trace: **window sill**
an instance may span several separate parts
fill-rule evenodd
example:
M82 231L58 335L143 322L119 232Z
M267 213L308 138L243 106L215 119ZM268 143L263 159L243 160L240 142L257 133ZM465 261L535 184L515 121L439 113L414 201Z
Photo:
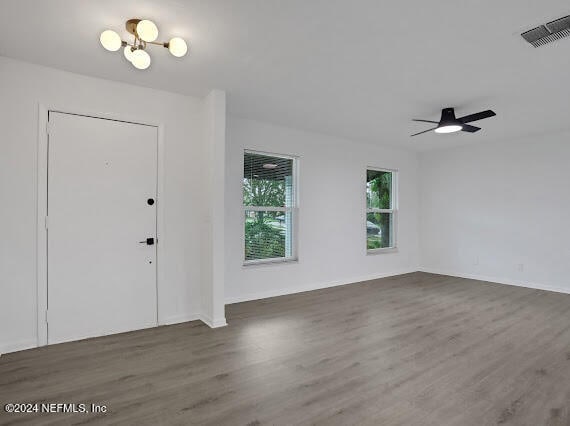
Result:
M282 265L289 264L298 264L298 258L279 258L277 259L258 260L252 261L247 261L242 264L242 267L247 268L258 266L259 267L266 266L284 264Z
M382 248L374 249L367 250L367 255L373 255L380 254L393 253L398 252L398 247L390 247L386 248Z

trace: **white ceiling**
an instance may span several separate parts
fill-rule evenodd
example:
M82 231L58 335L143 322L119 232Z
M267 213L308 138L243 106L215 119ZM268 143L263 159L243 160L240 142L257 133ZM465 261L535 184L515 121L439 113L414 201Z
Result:
M570 4L564 0L419 0L397 1L361 0L158 0L152 1L112 0L0 0L0 54L73 72L192 95L204 95L211 87L227 90L230 114L368 142L419 150L542 135L570 128L569 111L570 90L568 67L570 60L570 38L536 50L525 43L518 34L539 24L570 14ZM133 70L119 52L111 53L101 48L98 38L101 31L110 27L125 36L124 21L132 17L151 18L158 24L161 41L178 34L191 43L191 53L183 59L174 58L157 46L151 53L153 63L148 71ZM455 106L459 116L490 108L497 112L497 117L480 122L484 130L476 134L437 135L432 132L412 139L408 135L424 129L426 125L411 122L411 118L438 119L441 107Z

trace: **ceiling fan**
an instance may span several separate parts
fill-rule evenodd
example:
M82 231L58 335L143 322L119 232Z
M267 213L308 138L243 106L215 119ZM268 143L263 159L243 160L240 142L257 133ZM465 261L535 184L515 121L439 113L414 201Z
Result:
M413 121L437 124L437 126L421 132L412 135L410 136L415 136L432 131L432 130L438 133L451 133L461 131L472 133L479 131L481 128L467 124L471 122L476 121L495 116L497 114L491 110L484 111L458 118L456 118L454 108L444 108L441 113L441 118L439 122L435 121L419 119L413 119Z

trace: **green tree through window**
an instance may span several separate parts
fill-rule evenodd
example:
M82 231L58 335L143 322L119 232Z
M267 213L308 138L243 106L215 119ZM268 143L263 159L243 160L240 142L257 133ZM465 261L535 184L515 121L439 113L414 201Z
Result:
M366 226L367 232L367 249L370 250L384 248L394 247L394 213L393 186L394 173L390 171L374 170L367 170L367 184L366 188L367 202Z
M244 257L245 261L250 261L266 259L288 258L293 256L293 246L292 237L294 200L293 181L293 159L246 152L244 158L243 199L245 219L245 250Z

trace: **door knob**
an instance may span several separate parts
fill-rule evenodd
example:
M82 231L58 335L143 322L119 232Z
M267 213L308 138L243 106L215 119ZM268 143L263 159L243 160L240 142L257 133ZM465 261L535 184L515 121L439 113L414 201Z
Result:
M151 238L145 238L147 239L139 242L139 243L144 244L150 245L154 245L155 241L154 238L150 237Z

